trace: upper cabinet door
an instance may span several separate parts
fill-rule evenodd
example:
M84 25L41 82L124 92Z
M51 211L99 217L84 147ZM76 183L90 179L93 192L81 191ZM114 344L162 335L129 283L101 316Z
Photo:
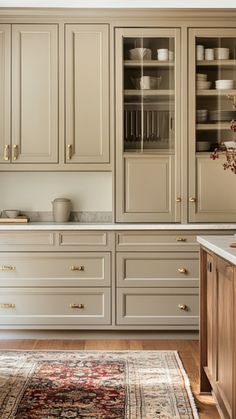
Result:
M10 159L10 108L11 104L10 95L11 71L10 72L11 59L10 61L11 53L11 29L10 25L0 25L0 163L9 163Z
M17 25L12 25L12 161L15 163L57 163L58 159L58 25L43 25L39 24L29 25Z
M206 29L191 29L189 43L189 177L189 222L215 222L236 221L236 196L234 192L236 183L236 175L229 170L224 170L223 165L226 161L224 152L218 160L210 160L210 153L216 148L224 146L224 142L233 141L234 135L230 128L231 120L236 119L236 110L232 103L236 98L236 29L217 29L210 28Z
M70 25L69 23L66 27L66 37L65 41L66 49L66 77L65 81L66 107L66 163L109 163L109 55L108 50L109 46L108 35L109 25L92 25L83 24Z
M116 182L117 197L116 214L116 221L155 222L180 222L181 203L180 180L180 30L173 28L154 29L140 28L118 28L116 32L116 164L117 169Z

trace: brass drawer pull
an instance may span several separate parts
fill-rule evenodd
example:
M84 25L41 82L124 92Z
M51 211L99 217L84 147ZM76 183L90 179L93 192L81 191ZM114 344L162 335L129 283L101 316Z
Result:
M196 202L196 198L194 197L190 197L189 200L190 203L195 203Z
M18 156L18 145L14 144L13 147L13 159L14 161L17 160Z
M67 146L67 159L70 160L71 160L72 156L72 146L73 145L69 144Z
M178 307L179 309L184 311L188 311L188 306L184 304L179 304Z
M178 272L183 274L187 274L187 272L188 272L186 268L178 268Z
M177 237L176 240L178 242L186 242L187 239L182 237Z
M83 265L79 266L74 265L70 266L70 270L73 271L84 271L84 266Z
M175 201L178 203L182 202L181 201L181 197L176 197Z
M70 304L70 308L75 309L84 309L84 304Z
M5 161L9 161L10 156L9 153L9 145L6 144L4 147L4 155L3 160Z
M0 303L0 308L3 309L13 309L17 306L13 303Z
M9 265L1 265L0 267L0 271L12 271L16 269L15 266Z

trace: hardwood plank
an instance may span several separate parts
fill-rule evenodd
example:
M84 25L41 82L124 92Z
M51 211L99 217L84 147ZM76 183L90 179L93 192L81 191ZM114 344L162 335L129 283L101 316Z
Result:
M180 356L191 383L191 387L195 397L197 407L199 410L200 419L220 419L212 397L208 396L199 395L199 345L198 341L170 340L98 340L95 341L91 340L82 341L78 340L12 340L6 341L4 340L0 342L0 349L9 349L42 350L93 350L177 350Z

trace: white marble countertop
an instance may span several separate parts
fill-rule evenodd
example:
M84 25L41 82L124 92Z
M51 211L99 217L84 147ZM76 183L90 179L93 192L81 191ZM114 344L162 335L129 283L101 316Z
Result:
M122 231L120 230L131 231L137 230L146 231L175 231L192 230L197 232L201 230L235 230L236 233L236 224L216 224L212 223L200 224L157 224L125 223L111 223L107 224L103 223L98 224L96 223L82 223L70 222L66 223L42 222L32 223L34 222L30 222L26 224L0 224L0 231L27 231L48 230L52 231L63 230L83 230L91 230Z
M217 255L222 257L232 263L236 265L236 248L231 248L230 245L231 243L236 242L236 236L197 236L197 241L206 248L210 250Z

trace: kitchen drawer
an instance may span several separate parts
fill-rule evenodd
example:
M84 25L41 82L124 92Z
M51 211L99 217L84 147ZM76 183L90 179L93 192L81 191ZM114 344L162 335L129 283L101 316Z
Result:
M169 232L144 231L142 232L132 231L134 232L123 232L117 233L116 246L118 250L138 250L138 249L146 251L158 250L162 250L164 244L165 247L170 246L175 250L181 247L186 248L190 245L198 246L196 239L197 234L193 232L190 233L181 231Z
M81 250L100 250L107 249L111 247L110 240L111 233L106 232L102 231L67 231L63 232L59 232L59 244L60 250L66 251L71 249L72 251L76 249Z
M141 288L130 289L124 288L119 288L117 291L117 325L161 325L176 326L180 325L191 326L198 326L199 301L197 288L187 288L183 289L175 288L152 288L145 290Z
M70 253L43 252L39 253L0 253L0 286L53 286L109 286L111 279L110 256L110 252L80 252Z
M37 288L33 289L28 288L14 289L7 288L1 290L0 299L0 325L80 325L91 325L110 324L111 320L111 303L110 288L104 288L94 289L92 288L73 288L69 289L65 288L56 289L48 288Z
M29 250L30 251L39 250L52 249L55 244L55 233L46 231L45 232L41 231L28 231L24 232L20 231L0 231L0 251L25 251Z
M142 252L128 252L124 253L117 253L117 286L122 287L198 287L199 263L198 253L170 252L165 253L165 252L148 253Z

